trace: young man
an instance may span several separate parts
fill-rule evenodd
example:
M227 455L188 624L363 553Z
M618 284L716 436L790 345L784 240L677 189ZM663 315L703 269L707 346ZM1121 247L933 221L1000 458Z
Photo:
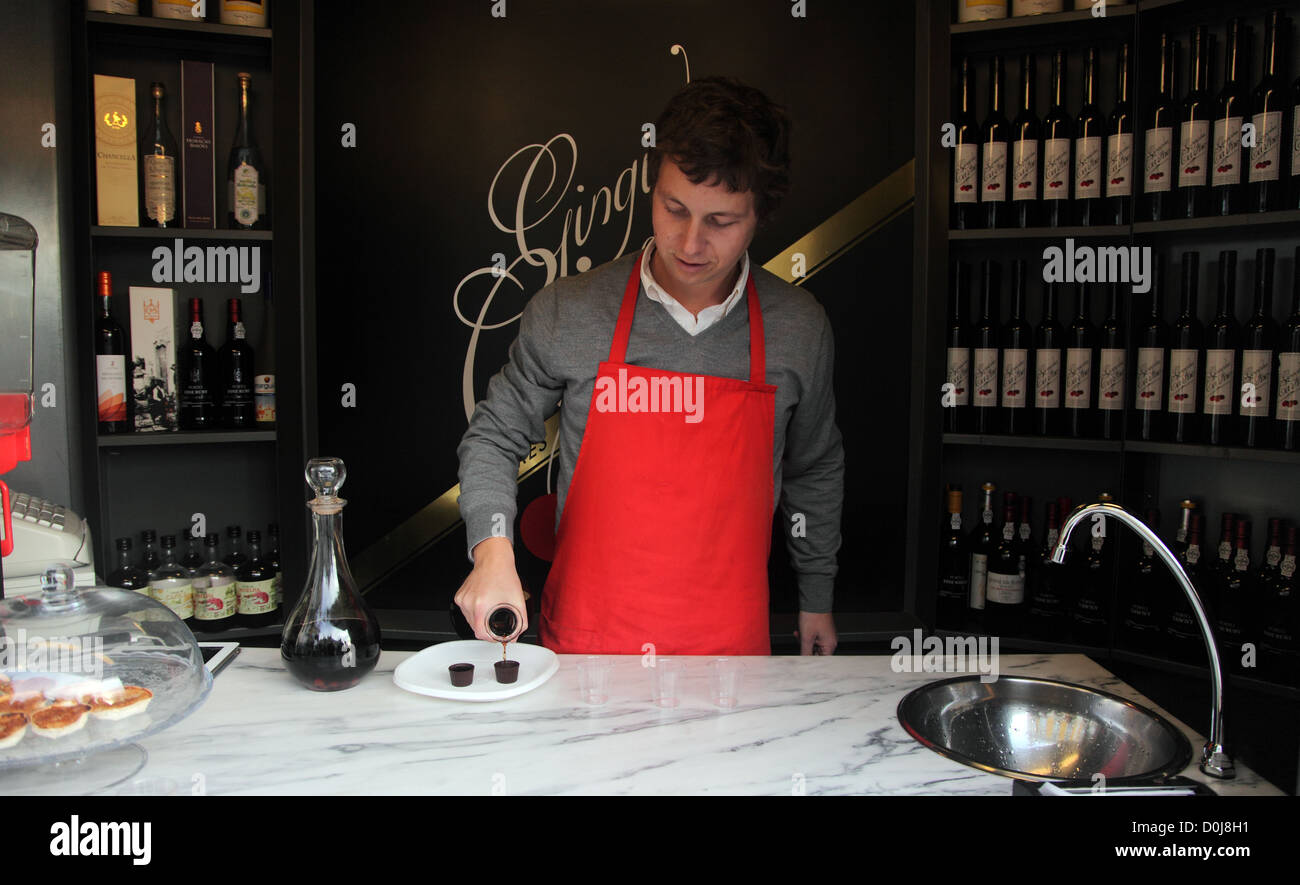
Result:
M654 238L646 249L545 287L527 303L507 365L491 381L459 446L462 511L474 568L454 598L482 639L485 613L503 601L525 610L510 537L493 537L493 524L514 526L518 467L561 399L556 553L542 596L539 634L544 645L562 653L641 654L649 642L658 654L770 654L767 568L776 498L782 502L784 535L799 584L801 653L833 653L837 641L831 610L843 492L843 447L834 418L832 333L824 311L810 294L751 264L746 249L788 190L788 117L760 92L730 79L710 78L689 84L674 97L656 124L657 145L649 157Z

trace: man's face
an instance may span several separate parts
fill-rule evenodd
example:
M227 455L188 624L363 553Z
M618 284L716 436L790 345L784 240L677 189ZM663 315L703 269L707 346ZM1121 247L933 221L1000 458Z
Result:
M757 225L753 192L733 193L722 183L711 180L694 185L671 159L665 157L662 162L652 201L652 219L656 242L657 265L654 269L657 282L676 297L678 293L698 295L712 294L732 281L732 275L754 235Z

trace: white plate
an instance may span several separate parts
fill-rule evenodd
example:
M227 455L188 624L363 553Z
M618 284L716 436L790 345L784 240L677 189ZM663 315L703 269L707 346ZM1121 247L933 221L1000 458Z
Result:
M558 655L539 645L511 643L507 651L508 659L519 662L519 680L511 685L496 682L494 663L503 659L500 644L481 640L464 640L440 643L426 648L399 664L394 673L394 682L400 688L418 694L447 699L469 701L494 701L521 695L545 683L559 668ZM448 666L461 662L474 664L473 682L467 687L452 687Z

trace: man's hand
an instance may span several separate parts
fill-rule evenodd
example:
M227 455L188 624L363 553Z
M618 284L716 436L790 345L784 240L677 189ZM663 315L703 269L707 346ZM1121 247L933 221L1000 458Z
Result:
M527 612L522 586L516 570L512 543L508 538L492 537L481 542L473 548L475 566L453 598L480 640L500 641L487 632L485 620L488 612L501 603L509 603L519 611L522 618L521 633L528 628Z
M838 642L832 613L814 613L799 611L798 616L798 627L794 635L801 640L801 655L830 655L834 653Z

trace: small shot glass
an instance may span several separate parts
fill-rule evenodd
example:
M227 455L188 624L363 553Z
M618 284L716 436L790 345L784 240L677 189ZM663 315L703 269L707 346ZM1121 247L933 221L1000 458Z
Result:
M448 666L449 674L451 684L455 687L464 687L469 685L473 682L474 665L469 663L456 663Z
M678 706L678 685L683 669L683 664L680 660L665 658L656 658L653 666L649 667L651 684L652 700L656 705L662 708L672 708Z
M709 675L711 698L713 704L724 709L732 709L738 705L744 670L743 663L737 659L722 657L712 660L707 666Z
M607 657L600 655L588 655L578 661L579 692L582 699L587 704L600 705L608 702L609 675L614 665Z

